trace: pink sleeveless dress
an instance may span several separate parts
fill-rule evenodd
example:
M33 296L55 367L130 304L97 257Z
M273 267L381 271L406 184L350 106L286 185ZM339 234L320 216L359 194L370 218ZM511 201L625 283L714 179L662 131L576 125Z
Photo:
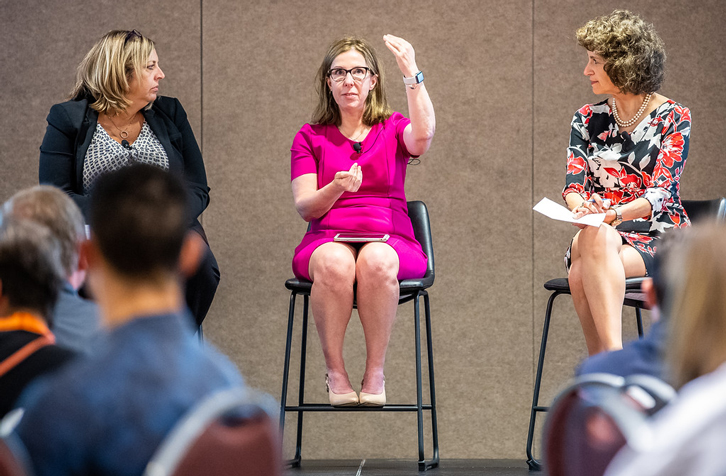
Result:
M403 140L403 131L410 121L399 113L395 113L385 121L374 125L361 145L360 153L353 148L354 141L343 136L335 125L304 125L296 135L291 148L291 180L305 174L317 173L318 189L331 182L338 171L348 171L354 162L361 166L363 179L360 189L355 193L345 192L327 213L318 219L312 220L310 229L296 249L292 264L293 271L296 277L310 280L309 263L311 255L318 246L331 241L338 232L363 232L386 233L390 235L387 244L393 247L399 258L398 280L420 278L426 273L427 259L415 237L408 214L404 187L406 168L410 157Z

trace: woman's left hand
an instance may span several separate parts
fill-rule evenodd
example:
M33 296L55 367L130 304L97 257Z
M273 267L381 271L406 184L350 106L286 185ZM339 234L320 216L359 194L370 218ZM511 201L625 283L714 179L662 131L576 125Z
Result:
M404 77L413 77L419 70L415 61L415 53L412 45L405 40L401 38L388 34L383 36L384 41L389 50L394 54L398 65Z

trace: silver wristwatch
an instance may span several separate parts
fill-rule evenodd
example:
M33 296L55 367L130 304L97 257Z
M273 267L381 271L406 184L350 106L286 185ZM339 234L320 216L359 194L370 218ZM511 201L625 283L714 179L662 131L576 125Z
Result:
M615 219L610 223L610 226L615 227L617 227L623 221L621 212L619 207L617 208L613 208L614 212L615 210L616 215Z
M424 81L424 76L421 70L420 72L416 73L413 77L408 78L404 76L403 79L404 84L408 86L410 88L415 90L416 86Z

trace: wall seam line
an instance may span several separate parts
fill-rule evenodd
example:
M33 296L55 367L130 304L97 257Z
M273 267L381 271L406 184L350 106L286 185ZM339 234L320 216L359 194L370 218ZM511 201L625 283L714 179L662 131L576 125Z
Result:
M530 206L534 203L535 197L535 114L535 4L536 0L532 0L531 39L531 72L532 76L531 81L531 147L531 197ZM530 209L531 219L531 307L532 365L531 378L533 383L535 375L535 281L535 246L534 211Z

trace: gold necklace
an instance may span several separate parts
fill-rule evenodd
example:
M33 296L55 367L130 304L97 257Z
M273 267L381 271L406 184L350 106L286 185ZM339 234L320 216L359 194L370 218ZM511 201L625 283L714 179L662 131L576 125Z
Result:
M136 119L138 112L132 116L132 117L130 121L125 125L123 129L118 127L111 117L110 115L106 114L106 116L111 123L119 132L119 137L122 139L127 139L128 137L128 131L126 130Z

